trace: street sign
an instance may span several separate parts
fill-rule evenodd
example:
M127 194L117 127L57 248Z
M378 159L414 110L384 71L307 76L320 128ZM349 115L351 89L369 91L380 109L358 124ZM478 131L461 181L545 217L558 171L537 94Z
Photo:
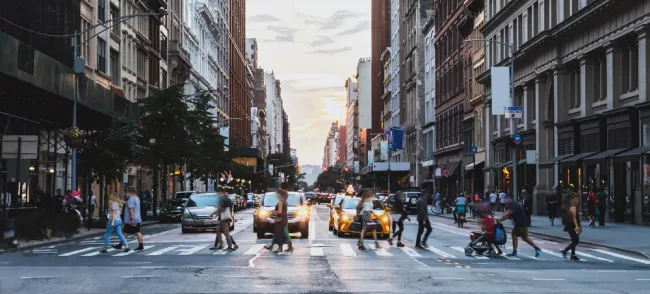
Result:
M519 106L509 106L505 111L505 113L504 114L506 119L522 119L523 117L523 107Z
M477 153L477 147L476 146L472 146L471 150L473 154L474 153Z
M513 135L513 142L516 144L520 144L522 142L522 138L521 134L517 133Z

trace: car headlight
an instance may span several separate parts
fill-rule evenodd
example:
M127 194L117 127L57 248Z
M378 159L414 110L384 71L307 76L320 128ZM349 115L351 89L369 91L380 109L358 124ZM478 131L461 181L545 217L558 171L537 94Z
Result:
M347 214L343 214L342 216L342 220L347 221L351 220L352 218L351 216Z
M302 208L298 210L297 209L296 216L305 216L309 213L308 212L305 208Z
M382 214L384 215L381 215L379 219L380 219L380 222L384 223L388 223L390 219L389 218L386 214Z
M186 209L183 213L183 219L192 219L192 214L187 210Z
M270 213L269 211L260 209L259 211L258 209L258 217L262 218L266 218L270 217Z

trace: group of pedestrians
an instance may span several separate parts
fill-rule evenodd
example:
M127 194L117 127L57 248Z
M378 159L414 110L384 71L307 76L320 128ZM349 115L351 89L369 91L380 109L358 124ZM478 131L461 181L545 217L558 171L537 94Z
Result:
M130 233L137 235L138 245L135 251L144 251L144 246L143 235L141 231L141 226L142 220L141 216L140 203L135 187L131 186L126 188L126 201L122 200L117 192L114 192L110 195L108 209L107 222L104 239L104 247L100 253L108 253L111 247L115 249L127 252L131 250L126 239ZM110 245L110 238L113 232L116 233L120 241L117 245ZM123 212L123 220L122 217L122 210Z

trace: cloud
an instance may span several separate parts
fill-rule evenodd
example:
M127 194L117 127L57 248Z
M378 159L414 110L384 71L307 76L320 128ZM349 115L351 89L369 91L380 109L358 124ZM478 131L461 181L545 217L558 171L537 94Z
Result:
M321 25L321 29L330 30L336 29L342 26L346 20L351 18L355 18L359 16L358 14L352 11L348 10L339 10L327 18Z
M298 30L299 29L286 27L270 25L265 28L269 31L275 32L279 35L274 38L266 41L285 42L294 42L295 40L295 34Z
M315 47L332 44L336 42L330 37L326 36L321 36L317 39L315 40L310 43L311 45L311 46Z
M370 22L369 20L365 20L360 22L359 22L355 25L339 33L338 35L342 36L346 35L350 35L358 33L369 29L370 27Z
M310 54L316 54L333 55L349 51L353 50L352 49L352 47L348 46L344 47L335 49L331 49L327 50L328 49L316 50L308 52Z
M247 21L254 22L277 22L282 21L278 18L270 15L264 14L257 14L259 15L254 15L247 18Z

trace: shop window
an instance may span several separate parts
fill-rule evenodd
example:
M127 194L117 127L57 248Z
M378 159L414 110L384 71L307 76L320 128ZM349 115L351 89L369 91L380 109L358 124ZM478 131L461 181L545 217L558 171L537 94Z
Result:
M621 128L610 130L608 132L608 149L630 148L631 144L631 128L625 127L626 128Z
M565 138L563 139L558 139L558 155L565 155L574 154L574 142L573 138Z
M644 123L642 129L642 145L645 146L650 146L650 123Z

